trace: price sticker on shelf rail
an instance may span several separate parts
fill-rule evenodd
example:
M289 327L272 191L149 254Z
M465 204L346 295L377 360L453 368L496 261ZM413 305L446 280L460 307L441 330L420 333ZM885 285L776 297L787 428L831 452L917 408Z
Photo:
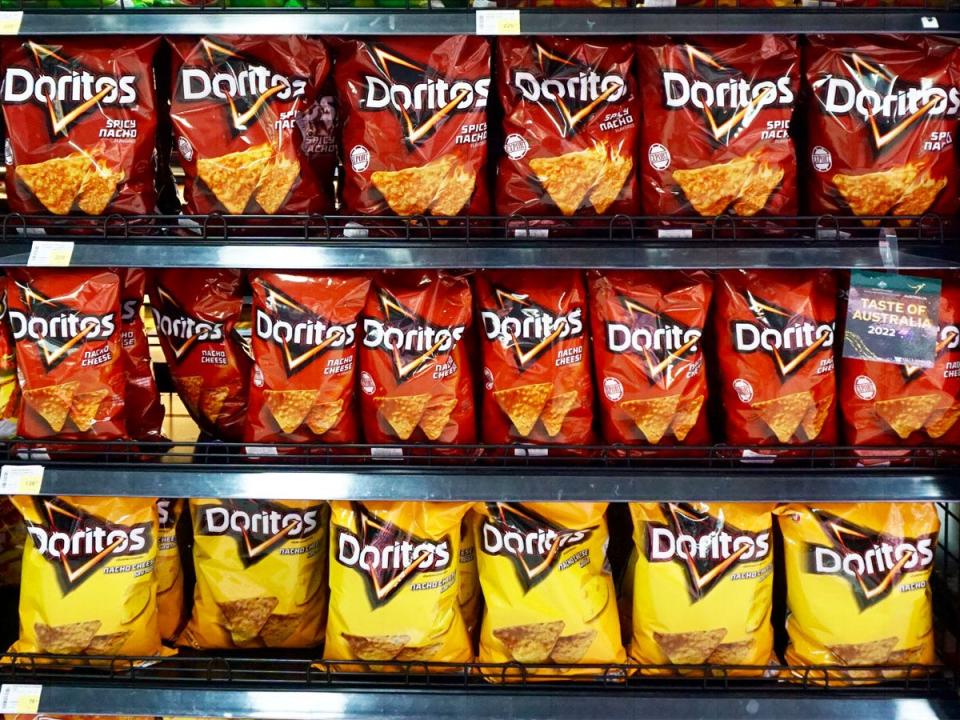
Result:
M855 270L851 275L842 357L924 368L932 368L936 355L941 289L940 280L898 274Z
M38 712L42 689L42 685L36 684L1 684L0 689L0 713L9 714L34 714Z
M34 240L32 245L27 265L33 267L65 267L70 265L74 248L74 241L58 241Z
M0 469L0 494L13 495L35 495L40 493L44 472L43 465L3 465Z
M514 9L478 10L476 12L476 35L515 35L520 34L520 10Z
M0 11L0 36L14 36L19 33L23 18L23 11Z

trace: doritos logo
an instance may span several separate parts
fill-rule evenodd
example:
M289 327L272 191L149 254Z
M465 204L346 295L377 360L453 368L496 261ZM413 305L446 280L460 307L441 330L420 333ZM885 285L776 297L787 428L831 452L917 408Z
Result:
M703 329L688 327L668 316L647 307L623 295L620 301L629 318L629 322L605 321L605 337L608 351L617 354L631 352L641 356L644 361L642 368L650 381L668 389L696 360Z
M176 500L169 498L159 498L156 503L158 512L159 528L165 530L172 529L175 525L175 516L171 511L173 504Z
M918 86L909 86L883 65L852 52L842 63L848 77L829 74L814 81L812 87L823 111L832 115L857 114L867 123L874 148L879 151L893 144L926 115L960 116L960 88L935 86L924 78Z
M172 295L161 287L157 287L158 303L151 305L151 310L158 331L166 337L177 361L181 361L194 348L199 344L207 342L223 342L225 334L223 323L205 321L188 315L179 305Z
M678 562L686 570L689 593L694 601L701 599L740 563L757 562L767 559L771 550L769 532L754 533L738 529L725 522L722 508L715 517L707 512L699 512L689 504L668 503L660 505L669 524L647 523L644 552L649 562Z
M305 94L308 79L299 77L289 77L275 72L260 63L245 57L221 43L203 37L199 42L208 63L206 67L182 66L179 71L178 98L186 102L200 101L213 97L224 100L232 130L241 133L266 109L272 99L287 101Z
M16 341L30 340L37 344L45 370L50 371L89 341L109 339L116 330L116 318L114 313L99 315L84 314L61 302L49 299L29 286L18 282L17 287L23 302L29 309L29 314L13 309L9 309L8 316L13 336Z
M506 348L514 350L518 368L523 369L533 362L556 342L562 339L579 337L583 334L582 307L577 307L563 315L556 316L530 300L529 296L500 288L494 288L498 308L480 310L486 339L498 341Z
M688 68L687 73L665 69L661 72L667 108L679 108L690 106L700 109L712 138L717 141L727 143L741 131L749 127L763 108L771 106L790 106L795 99L789 74L771 79L749 82L740 71L725 67L709 54L690 45L684 45Z
M834 339L834 324L818 323L783 309L746 291L745 296L750 310L755 317L754 321L736 321L732 323L733 344L737 351L748 354L760 350L769 354L780 377L785 378L800 368L812 357L821 350L832 347Z
M197 510L199 515L199 534L213 536L229 535L235 539L238 549L238 555L245 567L254 565L272 552L282 547L287 540L293 538L304 539L321 530L323 506L318 504L305 509L292 509L272 501L250 500L226 500L216 505L200 505Z
M266 309L258 307L255 313L255 332L260 339L273 343L280 347L285 371L290 378L326 351L352 346L356 338L356 322L340 325L334 324L312 312L279 290L263 282Z
M404 306L388 291L380 290L379 299L385 319L365 317L363 342L366 347L383 350L391 355L397 381L405 381L425 371L442 355L449 354L462 338L466 326L438 327L432 326L423 318Z
M3 85L3 102L14 104L35 102L46 106L49 131L54 135L67 135L70 125L104 105L130 106L137 103L137 77L133 75L110 76L88 71L77 58L69 58L61 55L58 48L27 41L24 46L34 58L36 70L12 66L6 69Z
M539 73L516 69L512 71L512 84L525 100L536 103L543 107L556 126L559 134L564 137L573 136L580 124L589 118L606 103L613 103L622 99L626 92L625 78L616 73L600 74L597 69L574 61L557 54L535 42L534 49Z
M429 137L436 128L454 112L486 108L490 81L489 77L472 80L463 79L445 80L437 70L415 63L381 45L369 44L367 50L380 76L368 75L363 78L365 92L360 101L361 108L368 110L391 109L401 121L406 142L413 145Z
M422 539L374 516L361 503L353 503L354 513L357 520L357 530L336 525L337 562L356 571L364 578L370 602L373 607L378 607L388 602L393 595L420 573L444 571L451 566L450 538L445 536L438 541Z
M916 538L905 538L864 528L826 512L813 508L813 512L830 544L826 545L809 544L804 547L807 555L806 572L813 574L841 576L847 580L862 611L880 601L893 590L902 574L925 570L933 564L936 535L927 535Z
M571 530L557 526L519 503L488 503L489 517L485 517L482 526L482 550L489 555L502 555L512 560L518 578L526 591L538 584L556 567L564 568L576 564L585 558L577 552L558 565L562 550L587 542L595 528ZM588 552L585 548L582 553Z
M37 498L33 499L44 523L36 524L27 519L27 531L37 551L54 566L62 594L66 595L85 581L99 568L113 557L137 555L148 551L152 543L151 523L147 522L130 526L110 523L75 508L59 497Z

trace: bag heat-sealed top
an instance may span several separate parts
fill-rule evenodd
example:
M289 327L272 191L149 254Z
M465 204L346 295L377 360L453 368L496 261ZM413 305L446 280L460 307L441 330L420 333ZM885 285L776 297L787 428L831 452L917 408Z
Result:
M498 91L505 108L503 123L504 152L499 161L496 204L498 214L562 215L618 213L637 214L639 199L634 160L640 105L633 74L635 52L633 43L554 37L505 37L498 40Z
M85 215L154 213L155 209L157 103L153 64L159 41L155 38L64 38L47 41L23 40L4 44L2 106L6 127L6 185L11 211L63 215L76 211Z
M323 212L333 206L325 190L330 181L322 182L316 176L313 161L304 148L302 127L307 113L314 108L330 68L330 59L321 40L294 36L235 36L170 39L175 67L172 86L171 115L176 145L186 176L184 193L187 213L288 214Z
M592 271L588 274L596 383L599 393L604 436L609 443L704 444L710 439L706 416L707 380L702 338L712 295L713 281L705 271Z
M399 37L376 41L356 39L338 42L335 76L338 93L344 166L343 203L349 213L448 216L488 213L489 205L486 181L487 106L490 89L491 60L489 42L484 38L460 35L448 37Z
M931 212L946 216L955 214L960 206L958 199L956 137L960 124L960 47L953 38L891 35L810 36L805 55L805 88L809 95L808 188L809 208L812 213L866 216L916 216ZM863 224L876 225L880 220L867 220Z
M775 271L771 270L727 270L718 275L714 313L721 400L724 411L727 441L740 445L817 443L832 444L836 440L834 347L837 294L834 275L826 270Z
M642 41L637 47L640 88L654 88L653 97L644 105L641 135L641 183L644 213L651 215L678 214L708 216L727 214L742 216L794 214L797 206L796 161L790 126L800 81L800 57L795 37L786 35L759 35L740 37L703 37L680 40L661 38Z

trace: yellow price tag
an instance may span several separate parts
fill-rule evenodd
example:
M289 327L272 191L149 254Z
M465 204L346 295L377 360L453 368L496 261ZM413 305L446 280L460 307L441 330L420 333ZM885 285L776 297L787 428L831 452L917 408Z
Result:
M0 494L21 495L35 495L40 493L44 472L43 465L4 465L0 470Z
M74 241L55 241L37 240L32 243L30 254L28 258L28 266L51 267L65 267L70 265L74 248Z
M0 712L14 714L37 714L39 707L42 689L42 685L36 684L3 684L0 688Z
M23 17L23 11L0 11L0 36L14 36L19 33Z
M477 9L476 14L476 35L515 35L520 34L520 11L516 9L505 9L487 10Z

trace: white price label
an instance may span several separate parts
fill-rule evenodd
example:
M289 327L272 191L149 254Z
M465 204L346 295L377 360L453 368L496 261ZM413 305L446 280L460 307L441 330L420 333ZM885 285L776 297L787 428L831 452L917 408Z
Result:
M40 465L3 465L0 469L0 494L15 495L35 495L40 493L44 472L44 468Z
M921 19L922 28L928 30L936 30L940 28L939 22L937 17L933 16L922 16Z
M14 714L34 714L38 712L42 689L42 685L36 684L3 684L0 688L0 712Z
M5 36L14 36L19 33L23 17L23 11L2 11L0 14L0 35Z
M74 248L74 241L57 241L35 240L32 244L31 250L28 260L28 266L53 267L65 267L70 265Z
M520 9L507 9L485 10L477 9L476 14L476 35L515 35L520 34Z

